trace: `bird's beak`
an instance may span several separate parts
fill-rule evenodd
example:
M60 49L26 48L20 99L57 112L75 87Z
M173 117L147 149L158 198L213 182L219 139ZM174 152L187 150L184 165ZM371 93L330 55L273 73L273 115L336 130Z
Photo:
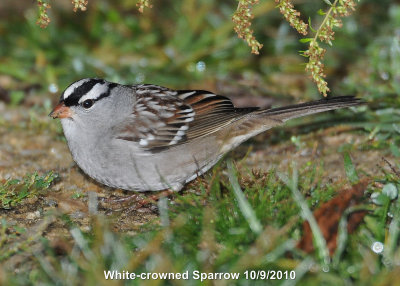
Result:
M54 119L57 118L63 119L61 118L68 118L72 117L72 112L70 108L65 105L63 101L61 101L53 110L53 111L48 115Z

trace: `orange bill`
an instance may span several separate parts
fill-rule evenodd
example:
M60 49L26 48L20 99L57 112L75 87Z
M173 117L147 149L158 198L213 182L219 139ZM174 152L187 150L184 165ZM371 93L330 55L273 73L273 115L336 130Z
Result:
M64 118L68 118L72 117L72 112L70 108L66 106L65 106L64 102L60 102L53 110L49 115L55 119L56 118L60 118L60 119Z

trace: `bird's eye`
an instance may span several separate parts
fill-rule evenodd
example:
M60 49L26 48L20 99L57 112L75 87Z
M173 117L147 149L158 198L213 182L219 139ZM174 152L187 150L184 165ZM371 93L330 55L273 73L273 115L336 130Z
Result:
M90 108L94 103L94 100L90 99L88 99L86 100L81 103L82 107L84 107L86 109Z

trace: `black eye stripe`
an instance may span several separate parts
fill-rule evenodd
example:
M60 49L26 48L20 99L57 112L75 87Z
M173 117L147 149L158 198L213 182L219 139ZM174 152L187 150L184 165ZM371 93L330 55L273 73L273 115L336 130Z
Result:
M74 89L74 90L64 101L65 105L69 107L69 106L78 105L79 103L79 99L84 95L88 93L95 85L99 83L103 84L106 82L102 79L92 79L86 82L85 82L81 85Z

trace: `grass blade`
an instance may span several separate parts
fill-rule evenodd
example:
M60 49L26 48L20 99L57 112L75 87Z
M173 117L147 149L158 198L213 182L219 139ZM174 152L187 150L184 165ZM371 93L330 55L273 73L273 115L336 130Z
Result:
M241 189L234 171L233 165L231 160L228 160L227 164L228 166L228 176L234 192L235 197L238 203L240 209L243 215L249 224L251 230L256 234L260 234L262 230L262 226L256 216L254 211L249 203L245 197Z
M291 181L286 175L282 173L278 173L279 178L290 188L294 197L295 201L301 209L301 215L303 219L307 220L310 225L314 239L316 248L318 252L320 258L324 266L328 266L330 262L329 252L327 247L325 238L324 238L316 220L308 206L306 201L300 192L297 187L297 182L298 176L296 167L293 170L293 177Z
M344 166L346 174L351 183L357 183L359 180L355 167L348 152L345 152L343 156L344 158Z

